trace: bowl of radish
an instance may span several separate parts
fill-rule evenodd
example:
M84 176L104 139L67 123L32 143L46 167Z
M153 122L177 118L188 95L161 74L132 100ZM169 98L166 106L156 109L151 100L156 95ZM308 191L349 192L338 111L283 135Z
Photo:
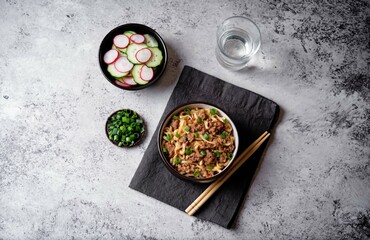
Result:
M146 88L158 81L166 68L168 55L166 46L162 38L156 31L149 27L141 24L133 23L129 23L117 27L109 32L105 37L101 43L99 51L99 63L103 74L109 82L118 87L125 90L138 90Z

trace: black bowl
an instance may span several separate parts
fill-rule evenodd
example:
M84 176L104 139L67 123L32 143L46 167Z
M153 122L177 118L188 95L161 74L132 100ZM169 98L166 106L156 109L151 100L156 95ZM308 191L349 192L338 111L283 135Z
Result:
M158 132L157 139L157 147L160 154L162 160L167 169L175 176L182 180L189 182L204 183L209 183L214 181L226 174L233 164L236 157L236 154L238 150L239 144L239 139L237 129L235 125L228 115L222 110L220 108L210 104L201 102L197 102L195 103L189 103L178 107L174 109L166 116L164 120L161 124ZM213 108L217 109L219 114L227 119L231 125L233 130L233 134L235 138L235 148L233 152L233 156L229 163L222 171L211 177L207 178L197 178L183 175L178 172L169 161L168 156L162 152L162 148L164 129L170 122L173 116L176 115L186 108L194 108L196 107L201 108L205 108L209 109Z
M148 87L158 81L164 72L168 61L168 52L165 43L160 35L156 31L149 27L141 24L135 23L129 23L117 27L110 31L104 38L101 43L99 50L99 62L101 70L103 74L110 83L119 88L126 90L140 90ZM158 44L158 48L162 51L163 57L163 61L155 70L153 79L144 85L137 85L126 88L118 85L115 83L116 79L112 76L111 76L107 70L107 64L103 60L104 55L107 51L111 49L113 44L113 39L116 35L121 34L126 31L133 31L139 34L149 34L153 36L157 40Z
M128 148L133 147L137 145L141 142L145 135L145 124L143 119L137 112L130 109L119 109L111 114L107 119L105 126L105 132L107 137L111 143L119 147L126 148ZM127 110L133 113L136 113L137 117L142 121L142 125L144 130L141 134L140 132L139 138L135 140L134 144L130 146L119 146L118 143L113 140L109 138L109 131L108 126L111 120L111 117L115 115L120 111L122 111L123 110Z

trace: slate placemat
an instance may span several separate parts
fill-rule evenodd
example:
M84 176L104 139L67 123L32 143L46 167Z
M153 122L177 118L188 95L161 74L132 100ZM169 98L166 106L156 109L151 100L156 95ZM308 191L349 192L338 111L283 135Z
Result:
M188 66L185 66L170 98L160 121L160 124L169 112L178 106L190 102L206 102L224 110L233 120L238 130L240 141L238 155L265 131L271 131L277 120L279 113L279 107L276 103L257 94L226 82ZM157 149L157 136L160 125L159 124L153 136L134 176L129 187L170 205L183 211L196 199L209 184L203 184L189 183L181 180L172 175L164 166ZM266 142L198 211L195 216L201 219L213 222L227 228L230 228L247 191L266 145Z

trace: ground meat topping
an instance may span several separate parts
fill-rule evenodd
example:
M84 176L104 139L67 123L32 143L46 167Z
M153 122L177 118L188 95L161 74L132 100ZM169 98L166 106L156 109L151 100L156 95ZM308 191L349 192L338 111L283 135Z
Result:
M208 151L207 152L207 153L204 159L207 164L209 164L213 162L215 158L214 154L212 152Z
M187 135L187 139L190 143L191 142L193 141L195 136L194 137L194 133L188 133Z
M169 142L166 142L165 144L165 148L166 148L170 157L172 157L174 154L174 149L175 149L174 145Z
M179 126L179 120L178 119L176 120L172 120L171 125L173 129L177 129Z
M221 162L223 163L227 161L227 156L225 152L221 153L221 154L219 158L220 162Z

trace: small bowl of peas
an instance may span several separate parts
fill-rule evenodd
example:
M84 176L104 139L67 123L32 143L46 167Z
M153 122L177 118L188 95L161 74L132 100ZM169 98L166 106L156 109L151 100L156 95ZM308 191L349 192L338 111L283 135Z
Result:
M130 109L120 109L111 114L108 118L106 122L106 134L109 140L115 145L119 147L123 147L127 148L132 147L136 145L143 139L145 132L145 127L144 122L140 115L136 112Z

